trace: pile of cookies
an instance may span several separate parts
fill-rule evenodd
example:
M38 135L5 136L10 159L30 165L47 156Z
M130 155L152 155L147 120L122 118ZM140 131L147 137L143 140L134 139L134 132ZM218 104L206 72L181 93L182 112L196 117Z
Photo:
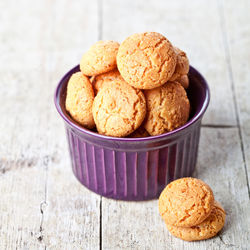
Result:
M207 239L216 235L224 226L226 214L219 202L215 201L213 193L209 186L201 180L193 178L181 178L170 183L162 192L159 198L159 212L165 222L168 229L172 235L187 241L194 241Z
M100 41L94 44L83 56L80 63L80 71L72 75L68 83L65 107L73 119L83 126L89 129L94 129L95 127L100 134L118 137L142 137L152 135L159 135L173 130L185 124L189 118L190 108L190 104L185 89L188 88L189 80L187 75L189 71L189 61L185 53L171 44L167 38L160 34L155 32L148 32L134 34L125 39L121 44L113 41Z

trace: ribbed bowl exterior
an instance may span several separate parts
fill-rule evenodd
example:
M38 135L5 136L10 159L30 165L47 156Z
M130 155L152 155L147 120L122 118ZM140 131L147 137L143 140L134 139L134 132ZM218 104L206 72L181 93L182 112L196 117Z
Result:
M64 104L65 100L66 86L69 77L72 73L77 71L78 67L76 67L66 74L59 84L55 96L56 106L59 112L65 120L66 130L73 172L77 179L85 186L96 193L109 198L124 200L147 200L157 198L166 185L170 182L181 177L191 176L195 168L200 134L201 120L209 101L209 92L207 84L200 74L193 68L190 69L190 82L194 87L190 86L191 91L189 94L190 103L197 108L193 108L193 118L185 125L175 131L162 135L143 138L118 138L103 136L80 127L72 120L65 110ZM195 85L199 82L205 91L201 93L194 93Z
M199 122L190 132L183 136L173 143L165 144L167 142L162 142L161 145L141 151L134 150L128 151L120 151L109 148L101 147L90 142L66 125L67 138L68 139L73 171L75 175L80 182L91 190L106 197L125 200L144 200L157 198L165 186L170 182L176 179L187 176L191 176L194 170L196 162L200 130Z

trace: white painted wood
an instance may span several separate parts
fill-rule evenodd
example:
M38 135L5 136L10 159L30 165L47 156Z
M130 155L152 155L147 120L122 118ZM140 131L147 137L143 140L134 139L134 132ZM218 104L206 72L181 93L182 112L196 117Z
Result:
M34 88L34 83L42 87L45 78L41 70L17 70L15 71L11 70L1 71L1 85L0 97L1 101L0 110L1 116L0 135L1 139L0 150L0 192L1 196L0 209L0 249L43 249L44 245L41 241L41 234L40 230L42 214L41 215L40 207L45 198L46 169L49 163L52 159L54 149L48 146L47 114L44 111L46 110L46 103L43 108L44 99L39 98L44 91L39 92L39 88ZM37 60L42 60L38 56ZM36 74L39 74L39 79ZM47 115L41 115L43 113Z
M206 180L213 190L216 199L221 202L225 209L227 214L226 223L224 228L219 238L221 249L229 248L236 249L247 249L249 246L249 241L250 205L246 180L239 136L238 129L209 129L202 129L202 133L197 167L197 171L193 176Z
M187 52L191 64L199 70L205 77L208 82L211 89L211 102L203 121L204 124L232 125L236 125L234 106L232 100L232 94L223 45L223 40L216 0L207 2L197 0L187 1L157 1L151 0L146 2L142 0L137 1L131 0L126 1L104 0L103 11L103 38L121 41L133 33L148 31L157 31L163 34L176 46Z
M39 237L41 236L40 231L41 218L40 205L44 198L44 187L45 177L43 167L41 161L40 163L36 162L40 158L34 159L30 159L30 163L28 158L22 159L15 158L12 162L8 159L5 163L1 159L1 166L4 164L11 166L12 169L5 173L0 175L0 192L1 196L0 209L0 249L6 249L10 250L15 249L44 249L43 244L40 243Z
M75 178L70 168L70 161L61 160L58 164L51 164L51 168L48 173L47 194L47 201L44 207L43 240L48 250L49 249L99 249L100 239L99 240L100 230L100 197L83 187ZM64 147L60 149L64 152L68 149ZM60 157L65 159L65 153L63 153Z
M98 39L98 14L97 1L39 1L35 3L28 0L18 2L0 1L1 16L0 37L0 50L1 54L0 71L0 112L1 116L0 129L0 193L1 197L0 208L0 249L63 249L94 249L99 248L99 237L100 197L87 190L78 183L71 172L63 122L55 110L53 99L55 87L63 74L78 63L85 49Z
M230 64L232 68L232 79L235 89L239 118L239 123L240 123L243 146L246 167L248 171L248 179L250 184L250 97L250 76L249 72L250 66L250 29L248 28L250 21L249 15L250 3L249 1L241 1L236 6L234 1L220 1L220 5L222 10L222 14L225 22L226 29L225 34L227 41L229 57L228 59Z
M204 2L196 0L187 1L116 1L112 0L88 1L51 0L39 1L22 0L24 1L0 1L0 98L1 102L0 109L1 118L0 127L0 249L98 249L101 243L103 249L247 249L249 242L249 203L244 165L238 128L212 129L206 128L202 130L198 164L195 176L205 180L213 189L216 197L224 206L228 215L225 227L219 237L207 241L188 243L172 237L167 231L158 214L157 200L146 202L122 202L102 198L87 190L78 183L71 172L63 123L54 108L53 97L55 86L64 73L79 62L83 52L102 35L102 39L112 39L121 41L131 33L149 30L158 31L166 35L174 44L187 51L192 64L202 72L211 86L212 98L210 107L204 119L205 124L237 126L230 79L230 64L234 83L246 165L249 170L250 162L249 154L250 144L250 105L248 98L250 93L249 70L249 28L245 24L249 23L249 1L241 1L236 5L234 1L225 1L222 9L225 16L225 28L221 21L220 2L215 1ZM97 7L103 1L103 18ZM226 49L227 42L230 59ZM100 227L103 231L100 239Z
M249 202L243 163L237 129L217 129L203 128L202 133L199 154L198 166L194 176L200 178L210 185L214 192L215 197L224 207L227 213L226 224L219 236L209 240L189 243L173 237L168 232L158 212L158 200L144 202L123 202L104 199L102 203L103 209L102 215L103 249L191 249L247 249L249 242L249 227L250 219Z

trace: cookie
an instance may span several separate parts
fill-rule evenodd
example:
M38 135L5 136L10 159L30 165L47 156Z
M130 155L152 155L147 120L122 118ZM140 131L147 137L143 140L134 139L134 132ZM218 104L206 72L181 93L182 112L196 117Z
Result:
M92 107L94 99L94 92L92 88L92 86L88 78L81 73L82 72L77 72L72 75L69 80L67 87L67 91L65 105L66 109L70 114L72 118L80 124L87 128L91 129L91 128L95 127L95 125L92 113Z
M80 69L83 74L89 76L97 75L103 73L110 71L116 68L116 58L119 46L119 43L118 43L114 41L98 41L92 46L90 48L83 56L80 63Z
M127 83L136 88L141 89L150 89L155 88L162 85L168 81L174 72L177 60L177 56L171 43L162 35L158 33L154 32L146 32L144 33L140 33L134 34L123 41L120 46L118 51L117 58L117 66L122 76Z
M216 201L215 200L213 208L210 215L203 222L198 225L190 227L179 227L173 226L166 224L167 227L171 234L181 239L188 241L192 241L203 240L208 239L215 236L223 227L225 222L226 214L224 210L220 204Z
M188 74L189 70L189 61L187 56L185 52L176 47L174 47L174 49L177 55L177 61L175 69L173 74L169 80L172 81L174 81L179 78L183 75L184 75Z
M134 138L138 138L151 136L149 134L144 127L145 126L141 126L131 134L127 137Z
M117 79L122 79L122 78L119 71L116 69L113 70L96 76L95 76L93 80L92 81L92 85L95 93L96 95L102 86L103 86L108 82Z
M190 108L190 104L188 98L184 89L179 83L175 82L168 82L160 87L154 89L148 90L144 90L144 92L147 104L147 116L145 120L144 126L150 135L157 135L165 133L173 130L185 124L189 117Z
M189 86L189 80L188 75L183 75L176 79L177 83L178 81L183 87L183 88L187 89Z
M168 225L183 227L191 227L199 224L205 220L210 214L212 210L214 202L214 197L213 193L211 189L207 184L200 180L195 178L182 178L174 181L167 185L168 186L164 189L159 198L159 211L162 217Z
M94 100L93 107L93 115L96 126L99 133L110 136L120 137L124 137L136 130L142 123L145 117L146 113L146 103L145 98L143 94L140 90L136 89L129 85L122 79L107 82L104 87L100 89Z

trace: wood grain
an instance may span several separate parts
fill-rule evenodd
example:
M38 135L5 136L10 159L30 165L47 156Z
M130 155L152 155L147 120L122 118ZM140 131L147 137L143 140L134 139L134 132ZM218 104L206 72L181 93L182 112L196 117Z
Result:
M80 184L73 175L69 161L61 161L56 164L50 164L51 169L48 173L47 196L44 212L43 235L43 239L44 243L48 249L98 249L100 244L99 234L100 236L100 197L97 195L89 191ZM65 158L65 153L60 156Z
M0 1L0 51L1 55L0 68L0 112L1 116L0 129L0 249L169 249L247 249L250 241L249 189L250 147L250 104L249 100L250 92L249 64L250 58L249 2L245 0L239 1L236 6L235 1L214 0L206 2L196 0L184 1L131 1L99 0L89 1L49 0L33 2L29 0L21 1ZM79 62L84 51L98 39L112 39L121 41L130 34L149 30L157 31L166 35L174 44L187 52L192 65L198 68L207 80L211 88L211 103L203 121L204 127L201 132L201 140L197 168L194 176L202 179L212 187L216 197L226 209L227 215L226 225L219 236L207 241L188 243L172 237L168 232L158 213L157 200L145 202L122 202L103 198L89 191L78 183L72 173L63 123L56 111L53 102L54 89L62 75Z
M0 49L2 53L0 95L1 102L0 109L1 116L0 131L1 140L0 149L0 191L1 195L0 212L0 249L43 249L47 247L51 249L94 249L99 247L99 237L100 197L90 192L84 188L76 181L71 172L63 123L56 112L53 102L54 90L59 80L65 72L78 63L84 50L98 39L98 14L97 1L83 1L79 2L63 1L38 1L35 5L30 1L26 0L19 3L1 1L0 7L5 10L1 18L1 38Z
M220 1L221 16L222 22L225 27L224 33L225 41L225 45L227 49L227 54L228 66L231 71L231 83L235 92L235 100L237 109L239 133L240 133L242 150L248 182L249 197L250 199L250 192L249 188L250 178L250 129L250 102L249 98L250 94L250 89L249 85L250 81L249 71L250 67L250 29L248 29L249 15L250 1L242 1L237 5L232 1Z

